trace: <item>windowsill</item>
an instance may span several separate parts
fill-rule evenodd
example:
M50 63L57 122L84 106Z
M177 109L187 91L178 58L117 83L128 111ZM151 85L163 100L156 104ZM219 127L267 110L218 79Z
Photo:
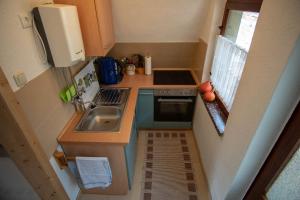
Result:
M227 121L227 117L223 111L222 111L221 107L217 102L216 100L212 102L208 102L203 99L203 95L200 94L201 97L205 106L207 111L208 111L210 118L211 118L216 129L218 134L221 136L224 134L226 122Z

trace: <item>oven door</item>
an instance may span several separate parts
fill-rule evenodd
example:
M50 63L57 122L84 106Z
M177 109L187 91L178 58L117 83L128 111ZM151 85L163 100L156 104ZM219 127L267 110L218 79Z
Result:
M193 115L194 110L195 98L194 96L155 96L154 99L154 121L169 121L184 122L188 122L192 121Z

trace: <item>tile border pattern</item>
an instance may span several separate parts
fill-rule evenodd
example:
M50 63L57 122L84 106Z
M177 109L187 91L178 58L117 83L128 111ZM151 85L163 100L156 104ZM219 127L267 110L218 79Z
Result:
M146 143L147 143L144 162L145 177L144 182L143 200L157 200L153 198L153 187L152 189L154 179L152 179L155 172L160 169L155 164L155 148L156 142L160 141L160 145L164 139L167 144L167 140L171 140L175 141L175 143L180 145L173 146L174 148L178 148L181 155L181 159L177 160L183 164L183 168L178 168L179 173L185 174L186 190L184 193L187 194L187 200L198 200L197 189L195 181L195 178L193 170L191 157L186 136L187 133L183 131L172 131L165 130L161 131L155 130L151 131L147 131L146 136ZM168 154L173 152L167 152ZM175 173L173 177L176 177Z

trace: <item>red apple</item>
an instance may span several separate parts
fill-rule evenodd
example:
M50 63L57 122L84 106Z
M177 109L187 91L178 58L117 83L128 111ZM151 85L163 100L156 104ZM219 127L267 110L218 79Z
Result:
M205 92L204 96L204 100L210 102L214 101L215 99L215 95L213 91L208 91L210 92Z
M212 86L210 82L211 81L207 81L205 82L201 84L200 84L199 88L201 93L210 92L212 90Z

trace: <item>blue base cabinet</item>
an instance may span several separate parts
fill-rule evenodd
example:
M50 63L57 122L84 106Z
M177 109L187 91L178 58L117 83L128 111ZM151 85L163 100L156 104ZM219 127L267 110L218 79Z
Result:
M154 122L154 98L153 89L143 89L139 90L137 107L136 108L137 124L138 128L153 128Z
M135 165L137 150L137 130L136 121L134 118L131 133L130 141L125 147L125 154L127 169L128 181L129 189L131 189L132 188L133 180L135 169Z

